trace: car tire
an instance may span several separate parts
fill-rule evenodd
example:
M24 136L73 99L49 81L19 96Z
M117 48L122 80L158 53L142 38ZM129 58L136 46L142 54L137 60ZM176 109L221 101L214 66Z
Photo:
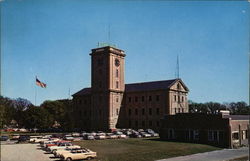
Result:
M72 161L72 158L68 157L67 159L66 157L66 161Z

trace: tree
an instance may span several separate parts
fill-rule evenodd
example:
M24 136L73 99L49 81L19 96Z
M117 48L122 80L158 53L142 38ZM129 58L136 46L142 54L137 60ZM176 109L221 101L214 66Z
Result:
M65 119L66 109L67 108L63 102L57 101L46 101L42 103L41 108L43 108L48 111L48 112L51 116L53 118L53 122L57 121L60 125L64 124Z
M25 114L24 124L26 128L46 128L50 127L53 123L53 120L49 114L48 111L42 108L34 106L31 106L26 110L24 116Z

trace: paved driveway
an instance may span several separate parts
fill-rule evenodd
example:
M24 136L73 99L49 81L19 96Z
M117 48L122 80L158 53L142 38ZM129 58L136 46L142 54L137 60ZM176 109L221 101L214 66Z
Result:
M60 160L54 158L53 159L53 154L45 154L45 152L39 148L38 144L1 144L1 161L51 161ZM51 156L52 158L50 158Z
M244 147L246 148L234 149L226 149L209 152L201 153L185 156L178 157L166 159L158 160L159 161L226 161L232 159L243 157L248 155L248 148Z

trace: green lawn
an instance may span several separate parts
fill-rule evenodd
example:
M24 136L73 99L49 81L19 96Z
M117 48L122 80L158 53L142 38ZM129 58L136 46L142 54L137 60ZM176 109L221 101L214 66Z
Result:
M209 151L217 150L221 148L219 148L207 145L196 144L188 143L182 143L174 142L160 141L159 138L144 139L135 139L129 138L131 139L125 139L103 140L87 140L83 141L75 142L75 144L85 147L97 152L98 158L95 160L108 161L151 161L159 159L174 157L178 156L204 152Z

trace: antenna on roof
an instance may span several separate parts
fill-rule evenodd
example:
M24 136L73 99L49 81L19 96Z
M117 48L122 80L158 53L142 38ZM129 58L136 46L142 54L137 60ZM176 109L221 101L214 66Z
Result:
M108 26L108 43L110 43L110 23Z
M176 70L175 76L178 80L180 78L179 75L179 55L177 55L177 59Z

